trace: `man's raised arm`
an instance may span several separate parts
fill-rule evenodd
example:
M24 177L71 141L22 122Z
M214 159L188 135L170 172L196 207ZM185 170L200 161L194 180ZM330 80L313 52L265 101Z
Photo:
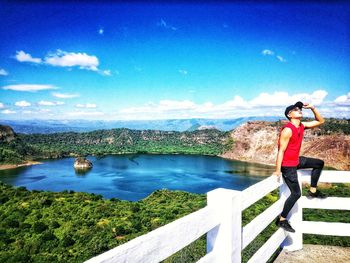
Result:
M319 112L315 107L314 105L307 103L305 104L304 104L303 108L307 109L311 109L314 114L314 116L316 120L307 122L302 122L302 123L305 127L306 128L314 128L319 126L323 124L325 121L324 119Z

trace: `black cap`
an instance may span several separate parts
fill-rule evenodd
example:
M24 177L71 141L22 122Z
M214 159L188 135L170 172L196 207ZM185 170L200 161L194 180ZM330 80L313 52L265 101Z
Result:
M285 115L288 120L290 118L287 116L290 111L297 107L302 110L302 108L304 104L300 101L299 101L293 105L288 106L285 110Z

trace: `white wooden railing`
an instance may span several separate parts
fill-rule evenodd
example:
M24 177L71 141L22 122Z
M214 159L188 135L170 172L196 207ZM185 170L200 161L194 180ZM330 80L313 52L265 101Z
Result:
M108 262L160 262L190 244L203 235L207 233L207 254L197 262L203 263L208 262L232 262L237 263L241 262L241 251L252 241L281 213L285 199L291 194L282 179L278 180L276 176L272 176L242 191L219 188L207 193L207 206L197 211L130 241L93 258L89 259L86 263ZM350 236L350 223L311 222L302 220L302 208L350 210L350 198L334 197L329 197L325 199L309 199L301 197L291 211L289 219L296 232L289 233L279 228L251 258L248 262L266 262L280 245L285 249L290 251L302 249L303 244L302 233L342 236ZM242 228L242 211L247 208L280 186L280 199ZM323 171L319 182L342 183L350 183L350 171ZM300 186L304 182L310 182L310 170L299 170L298 173Z

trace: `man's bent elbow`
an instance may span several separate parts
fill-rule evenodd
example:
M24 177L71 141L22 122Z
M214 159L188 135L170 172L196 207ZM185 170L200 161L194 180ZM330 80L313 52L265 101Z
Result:
M283 157L285 150L286 149L282 149L282 148L278 150L278 155L282 155Z

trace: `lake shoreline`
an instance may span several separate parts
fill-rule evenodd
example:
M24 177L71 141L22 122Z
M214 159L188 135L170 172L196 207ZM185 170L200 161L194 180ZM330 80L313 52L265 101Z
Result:
M52 160L46 159L36 159L35 161L44 163L42 165L30 167L24 167L33 163L14 165L6 165L1 168L10 168L23 167L18 169L0 170L0 181L15 186L23 186L33 190L48 190L56 192L67 190L100 194L106 198L117 198L123 200L136 201L146 197L155 190L162 189L180 190L195 193L205 193L214 189L222 187L229 189L242 190L263 179L271 174L269 170L245 163L229 161L217 156L212 156L181 154L139 154L135 155L109 155L99 159L95 156L86 156L93 164L93 168L85 173L80 173L73 167L75 158L60 158Z
M257 162L252 162L247 160L243 160L232 158L227 157L222 154L217 155L207 154L199 154L177 153L160 153L156 152L140 153L136 153L130 152L128 153L120 153L104 154L100 155L92 154L87 156L87 157L91 156L93 157L100 158L105 157L110 155L114 156L129 155L138 155L142 154L153 155L187 155L194 156L198 155L201 156L216 157L224 159L230 161L237 161L249 164L257 165L261 165L269 167L273 167L275 165L273 164ZM42 164L42 162L34 161L28 161L28 162L20 164L0 164L0 170L5 170L14 169L20 167L30 166L33 165ZM76 158L79 156L75 155L69 155L65 156L61 156L57 158L48 158L45 160L56 160L64 158Z
M35 165L42 164L42 162L34 161L28 161L28 162L21 164L1 164L0 166L0 170L4 170L13 169L20 167Z

